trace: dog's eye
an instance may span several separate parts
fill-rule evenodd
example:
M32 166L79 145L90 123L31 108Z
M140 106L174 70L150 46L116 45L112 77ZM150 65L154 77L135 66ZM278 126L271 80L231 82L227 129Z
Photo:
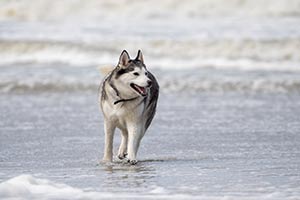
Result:
M135 72L136 73L132 73L134 74L132 75L139 76L139 73Z
M145 72L145 75L148 76L148 72Z

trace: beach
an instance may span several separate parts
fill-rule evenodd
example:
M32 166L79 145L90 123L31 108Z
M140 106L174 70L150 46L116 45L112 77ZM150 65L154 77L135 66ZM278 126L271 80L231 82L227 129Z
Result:
M0 1L0 199L192 199L215 200L226 199L233 200L276 199L295 200L300 198L300 27L299 0L291 0L289 4L282 0L256 2L248 0L210 1L131 1L108 2L92 0L88 2L63 0L58 3L46 0L40 2L24 0L16 2ZM137 165L130 165L115 158L113 163L101 163L104 145L103 117L99 107L98 88L106 73L115 66L123 49L127 50L132 58L141 48L148 71L154 74L160 86L160 93L156 115L140 146ZM115 155L120 141L120 132L115 133L114 149Z

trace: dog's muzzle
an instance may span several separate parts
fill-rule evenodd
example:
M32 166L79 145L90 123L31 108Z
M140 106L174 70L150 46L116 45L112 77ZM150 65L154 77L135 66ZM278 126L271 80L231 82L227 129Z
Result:
M147 95L147 88L146 87L142 87L137 85L133 83L130 84L130 85L134 90L140 94L140 95L145 96ZM151 85L153 83L150 83L150 87ZM149 86L149 81L148 84Z

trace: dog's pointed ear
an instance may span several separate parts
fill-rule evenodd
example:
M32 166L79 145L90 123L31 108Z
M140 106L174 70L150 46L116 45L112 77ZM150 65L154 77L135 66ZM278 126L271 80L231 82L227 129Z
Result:
M138 60L142 62L143 64L144 62L143 55L141 51L142 50L138 50L137 57L136 56L135 60Z
M123 50L120 56L118 66L122 68L124 68L128 65L130 58L128 52L125 50Z

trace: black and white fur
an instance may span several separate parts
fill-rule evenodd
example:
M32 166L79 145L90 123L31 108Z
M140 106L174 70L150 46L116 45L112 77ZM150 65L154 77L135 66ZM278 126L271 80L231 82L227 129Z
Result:
M104 117L105 142L103 162L112 162L113 156L113 140L115 129L118 128L121 130L121 134L122 140L118 152L118 159L127 159L129 163L134 164L138 163L136 157L141 140L150 124L155 114L157 102L159 94L159 86L155 78L147 69L144 63L142 52L139 50L136 59L130 59L129 55L125 49L120 56L118 64L111 73L109 73L100 86L100 104Z

